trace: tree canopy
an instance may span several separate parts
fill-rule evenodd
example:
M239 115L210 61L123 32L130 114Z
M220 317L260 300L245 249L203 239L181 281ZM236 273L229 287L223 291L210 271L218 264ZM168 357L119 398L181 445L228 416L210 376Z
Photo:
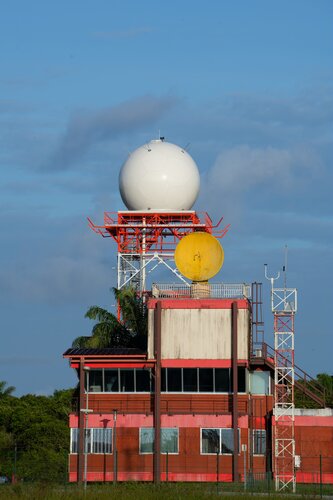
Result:
M147 331L148 327L147 312L147 308L142 298L136 293L135 289L129 287L119 290L113 287L113 292L121 310L121 321L115 315L107 310L98 306L91 306L84 316L96 322L92 329L92 333L90 337L82 336L76 338L72 343L72 347L83 348L97 348L122 347L136 347L145 350L147 345Z
M67 482L67 469L69 445L68 415L71 410L71 404L73 389L54 391L53 396L38 396L30 394L18 398L8 394L0 398L0 474L11 478L15 470L18 478L27 481Z

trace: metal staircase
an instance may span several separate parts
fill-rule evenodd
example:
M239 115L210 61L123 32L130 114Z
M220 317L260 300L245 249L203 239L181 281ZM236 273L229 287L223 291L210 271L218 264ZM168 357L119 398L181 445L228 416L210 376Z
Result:
M267 367L274 372L275 368L275 358L277 354L274 348L264 341L263 299L262 298L262 283L252 283L251 305L252 313L252 322L250 352L250 364L254 367L259 365ZM300 367L294 364L294 379L295 388L306 397L310 399L316 404L321 407L325 407L325 389L311 376ZM287 363L287 359L279 351L278 356L279 364Z
M318 383L319 382L301 368L295 364L294 367L295 387L302 393L321 407L325 408L325 389ZM274 361L276 353L273 347L263 341L260 346L257 346L255 351L251 356L250 361L251 365L258 365L265 366L273 371L274 371L275 367ZM287 361L285 357L280 352L279 355L280 364Z

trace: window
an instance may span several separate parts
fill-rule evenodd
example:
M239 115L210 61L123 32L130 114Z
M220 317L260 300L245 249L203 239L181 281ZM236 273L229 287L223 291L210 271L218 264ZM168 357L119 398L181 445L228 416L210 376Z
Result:
M87 428L85 429L84 430L84 434L85 438L84 445L85 453L90 454L91 452L91 446L92 430L91 428Z
M74 454L78 453L79 437L79 429L77 428L71 428L70 439L70 453Z
M166 370L168 369L162 368L161 373L161 390L162 392L166 392L167 391L166 386Z
M149 453L153 453L154 449L154 429L152 428L140 428L139 441L140 454Z
M150 370L144 369L136 369L136 392L149 392L150 390Z
M179 428L161 428L161 453L167 453L178 454L178 444ZM141 454L150 453L154 453L154 428L140 428L139 433L139 445Z
M233 383L232 382L232 368L162 368L161 375L161 392L195 392L218 393L228 393L232 392ZM238 367L238 393L246 393L246 375L247 371L245 367Z
M92 430L92 441L91 439L92 447L92 453L97 454L112 454L112 428L96 428Z
M253 453L257 455L261 454L264 455L266 454L266 431L264 430L255 429L254 431L253 429Z
M246 392L246 384L245 371L245 367L238 367L237 372L238 372L237 376L238 380L238 393L242 392ZM231 393L233 390L233 379L232 368L230 368L230 387Z
M167 373L167 391L170 392L181 392L182 390L182 377L181 368L168 368Z
M238 391L239 393L244 392L246 392L246 374L245 367L238 367Z
M85 435L85 452L89 454L112 454L112 428L90 428L84 429ZM79 449L79 428L71 428L71 433L70 454L78 453Z
M250 373L250 392L253 394L270 394L270 372L268 371L255 371Z
M228 368L216 368L215 371L215 392L230 392L230 386L231 388L230 379L230 369Z
M213 369L211 368L199 368L199 391L202 392L212 392L214 391L213 386Z
M178 429L176 428L162 428L161 431L161 452L164 453L170 453L177 454L178 452Z
M90 370L86 375L87 381L89 384L89 392L101 392L103 389L103 370Z
M115 368L113 369L92 369L86 375L86 388L89 379L89 392L150 392L153 388L153 384L151 378L151 370L143 368L129 369Z
M119 369L105 369L104 371L105 387L105 391L108 392L117 392L119 391L118 370Z
M197 392L198 390L198 378L197 369L195 368L184 368L183 371L183 391L186 392Z
M124 370L120 370L120 391L123 392L134 392L134 370L122 369Z
M233 439L234 435L234 430L231 428L215 428L211 429L201 429L201 454L233 454L234 450L234 443ZM238 428L238 446L237 453L239 453L240 445L239 447L240 433Z
M202 429L201 432L201 453L206 454L220 453L220 429Z

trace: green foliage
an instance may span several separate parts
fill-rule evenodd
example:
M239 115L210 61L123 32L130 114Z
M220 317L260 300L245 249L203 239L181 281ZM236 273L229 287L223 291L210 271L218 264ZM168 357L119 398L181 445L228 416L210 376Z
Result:
M0 398L0 475L12 476L16 465L17 478L27 481L66 481L69 441L68 415L71 410L71 401L74 390L55 391L52 396L37 396L30 394L18 398L11 396Z
M8 382L3 381L0 381L0 397L9 396L15 391L15 387L14 386L10 386L6 387L7 383Z
M113 292L122 312L122 319L120 322L115 315L105 309L98 306L91 306L84 316L96 322L92 330L92 335L89 337L78 337L72 342L72 347L77 348L95 348L124 347L136 347L145 350L147 346L148 315L146 305L133 288L126 288L119 290L113 288Z
M330 375L325 373L321 373L316 376L316 379L312 380L309 382L303 382L302 385L309 390L314 393L320 394L325 393L325 406L328 407L333 408L333 377ZM295 407L300 408L319 408L319 405L304 392L304 391L299 388L295 387Z
M325 373L320 373L316 376L318 381L324 389L325 390L325 394L326 406L333 408L333 376Z

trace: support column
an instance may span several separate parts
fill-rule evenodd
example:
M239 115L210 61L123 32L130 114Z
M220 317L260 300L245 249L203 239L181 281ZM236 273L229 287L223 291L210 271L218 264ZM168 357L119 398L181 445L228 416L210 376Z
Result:
M84 408L85 400L85 378L84 365L85 361L84 358L81 358L79 368L79 402L78 407L79 429L79 438L77 470L77 482L82 484L83 480L84 472L84 438L85 426L84 420L85 416L81 409Z
M238 312L238 307L237 302L233 302L232 305L232 377L233 385L232 408L232 423L234 434L234 441L233 464L233 480L234 482L239 480L238 463L238 449L239 445L238 434L238 330L237 326Z
M155 382L154 405L154 427L155 431L154 448L154 483L156 484L160 483L160 467L161 445L161 413L160 409L161 389L161 316L162 310L161 303L159 300L156 304L154 315L154 340L155 368Z

